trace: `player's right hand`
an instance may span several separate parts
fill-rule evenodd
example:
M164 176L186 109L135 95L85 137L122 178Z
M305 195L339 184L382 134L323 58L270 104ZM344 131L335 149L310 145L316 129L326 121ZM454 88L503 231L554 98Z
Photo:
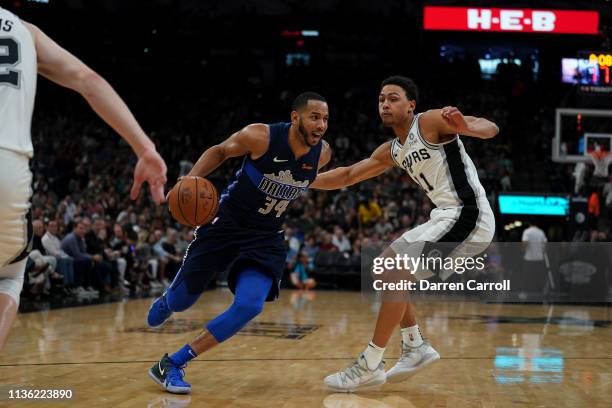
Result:
M164 161L155 149L151 148L144 151L139 158L134 171L134 180L130 196L133 201L138 197L142 184L146 181L149 185L150 191L154 202L158 205L165 201L164 192L164 187L167 180L167 168Z

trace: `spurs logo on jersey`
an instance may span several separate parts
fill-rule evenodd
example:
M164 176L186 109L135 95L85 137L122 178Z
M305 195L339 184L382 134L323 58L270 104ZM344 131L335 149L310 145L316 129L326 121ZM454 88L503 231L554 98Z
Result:
M409 174L411 178L423 188L428 196L438 208L461 206L467 201L485 197L485 191L478 179L474 164L467 154L461 141L458 136L452 140L443 144L433 144L426 141L420 133L418 124L421 113L417 114L411 126L408 135L403 146L397 137L391 144L391 155L397 166L401 167Z
M32 157L33 151L30 129L36 89L37 71L37 58L33 39L27 27L20 21L18 17L6 10L0 8L0 148L12 151Z

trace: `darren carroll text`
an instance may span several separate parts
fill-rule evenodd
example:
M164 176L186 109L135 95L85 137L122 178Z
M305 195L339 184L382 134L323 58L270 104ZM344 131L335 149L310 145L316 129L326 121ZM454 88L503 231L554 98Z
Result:
M372 283L375 291L402 291L411 290L434 291L485 291L489 290L502 291L510 291L510 280L504 280L501 282L478 282L475 280L469 280L466 282L430 282L426 280L421 280L417 283L409 280L402 280L398 282L385 282L382 280L376 280Z

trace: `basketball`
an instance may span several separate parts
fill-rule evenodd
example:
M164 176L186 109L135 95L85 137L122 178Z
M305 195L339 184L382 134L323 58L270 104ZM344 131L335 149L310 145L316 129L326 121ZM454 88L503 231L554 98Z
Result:
M210 222L216 214L218 209L218 192L214 185L208 180L204 178L195 176L188 176L179 180L169 193L168 198L168 204L170 212L176 221L184 225L194 227L206 224Z

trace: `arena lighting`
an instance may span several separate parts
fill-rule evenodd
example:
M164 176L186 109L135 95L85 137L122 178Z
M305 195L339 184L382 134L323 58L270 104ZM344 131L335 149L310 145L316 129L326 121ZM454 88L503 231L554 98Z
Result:
M446 7L424 6L424 30L472 31L497 32L514 32L548 34L598 34L599 16L598 11L556 10L514 9L471 7Z

